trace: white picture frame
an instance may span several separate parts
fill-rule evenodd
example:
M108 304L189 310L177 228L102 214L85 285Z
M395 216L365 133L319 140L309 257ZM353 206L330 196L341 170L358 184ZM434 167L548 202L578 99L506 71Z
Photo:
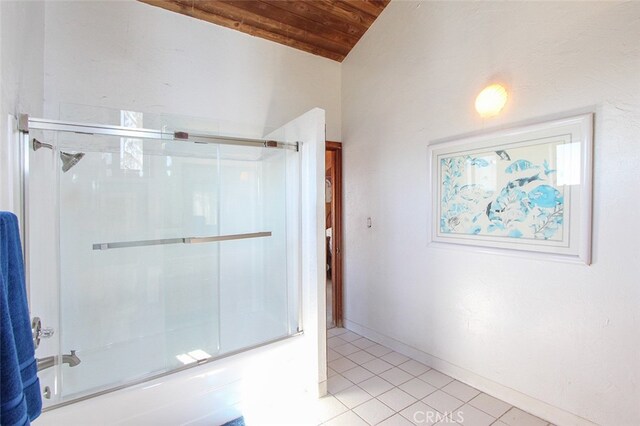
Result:
M594 115L590 113L581 115L436 143L429 144L430 174L430 244L435 245L474 248L495 253L518 254L529 257L578 262L589 265L591 261L593 128Z

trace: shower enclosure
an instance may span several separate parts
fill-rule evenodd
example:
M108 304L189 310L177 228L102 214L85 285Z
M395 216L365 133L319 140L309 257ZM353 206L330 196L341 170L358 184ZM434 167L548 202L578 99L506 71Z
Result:
M174 126L164 117L148 117L136 112L120 111L118 125L85 124L23 117L25 242L33 314L41 317L33 323L41 348L37 350L45 407L63 405L301 333L300 202L300 142L226 137Z

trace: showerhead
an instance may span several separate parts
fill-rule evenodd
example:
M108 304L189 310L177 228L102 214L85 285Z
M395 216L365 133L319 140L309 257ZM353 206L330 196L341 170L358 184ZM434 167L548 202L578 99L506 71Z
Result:
M60 157L62 161L62 172L66 172L74 166L84 157L85 153L77 153L73 154L61 151L60 153Z
M83 158L85 154L80 152L80 153L71 154L66 152L60 151L60 156L62 163L62 171L66 172L74 166ZM47 148L53 150L53 145L41 142L34 138L33 137L32 144L32 150L36 151L41 148Z

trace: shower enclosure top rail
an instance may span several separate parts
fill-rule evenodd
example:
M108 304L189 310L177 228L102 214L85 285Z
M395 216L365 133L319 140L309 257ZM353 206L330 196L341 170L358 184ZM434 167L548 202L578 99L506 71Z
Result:
M101 135L145 139L188 142L208 144L222 144L289 149L299 151L299 141L294 143L274 140L218 136L202 134L191 134L184 131L166 132L158 130L126 127L113 125L91 124L47 119L30 117L26 114L21 114L19 118L19 131L26 132L33 130L45 130L67 132L84 134Z
M234 234L218 236L200 237L189 237L165 239L145 240L123 242L101 243L93 244L93 250L101 250L136 247L159 245L174 244L192 244L214 242L234 240L254 238L267 237L271 236L272 232L261 232L241 234Z

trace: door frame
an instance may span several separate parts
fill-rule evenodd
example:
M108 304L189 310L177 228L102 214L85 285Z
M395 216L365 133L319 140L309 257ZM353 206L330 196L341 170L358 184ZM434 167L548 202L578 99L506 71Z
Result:
M332 177L332 210L331 214L333 255L331 261L331 267L333 302L332 300L334 321L336 327L343 327L343 267L342 250L343 244L342 189L343 184L342 177L342 142L326 141L326 151L335 153L335 158Z

